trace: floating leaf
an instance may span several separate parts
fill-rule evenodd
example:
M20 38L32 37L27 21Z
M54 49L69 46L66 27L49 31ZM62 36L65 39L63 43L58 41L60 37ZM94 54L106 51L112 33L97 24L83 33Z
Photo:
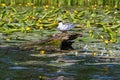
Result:
M111 39L111 40L115 41L115 33L109 28L107 28L107 32L109 35Z
M91 28L90 22L89 19L86 23L87 25L86 26L87 28Z
M114 25L110 28L113 30L118 30L116 29L120 28L120 24L116 25Z

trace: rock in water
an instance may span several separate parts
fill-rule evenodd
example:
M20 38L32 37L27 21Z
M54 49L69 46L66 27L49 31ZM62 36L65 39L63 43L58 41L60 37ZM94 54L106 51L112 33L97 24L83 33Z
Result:
M73 49L72 44L75 42L73 40L77 38L77 37L81 37L83 35L79 34L72 34L68 36L68 39L66 39L62 40L60 47L61 50L73 50L74 48Z

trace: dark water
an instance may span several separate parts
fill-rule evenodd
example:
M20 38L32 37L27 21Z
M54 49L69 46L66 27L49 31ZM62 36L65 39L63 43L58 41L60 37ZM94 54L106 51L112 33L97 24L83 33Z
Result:
M79 52L78 55L75 55L76 52L57 52L55 53L53 52L42 55L38 52L26 51L17 51L11 50L7 52L0 50L4 53L1 54L0 61L0 75L1 75L0 79L3 80L40 80L41 77L46 79L47 78L57 77L62 76L69 78L74 78L74 80L118 80L120 79L119 74L120 76L120 68L119 70L120 65L119 62L111 62L107 61L105 62L101 62L93 57L90 57L90 55L86 55L86 53L84 52Z

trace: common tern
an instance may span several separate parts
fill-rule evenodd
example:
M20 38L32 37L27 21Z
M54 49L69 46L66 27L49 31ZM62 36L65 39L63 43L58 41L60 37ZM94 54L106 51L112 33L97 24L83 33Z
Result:
M62 32L66 32L76 26L77 26L77 24L67 23L63 23L63 21L62 20L58 20L58 25L57 29L61 31Z

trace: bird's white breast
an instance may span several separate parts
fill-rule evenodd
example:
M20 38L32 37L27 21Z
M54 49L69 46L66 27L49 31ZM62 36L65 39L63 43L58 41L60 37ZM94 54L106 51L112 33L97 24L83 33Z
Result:
M66 30L66 26L61 22L59 23L57 28L60 30Z

